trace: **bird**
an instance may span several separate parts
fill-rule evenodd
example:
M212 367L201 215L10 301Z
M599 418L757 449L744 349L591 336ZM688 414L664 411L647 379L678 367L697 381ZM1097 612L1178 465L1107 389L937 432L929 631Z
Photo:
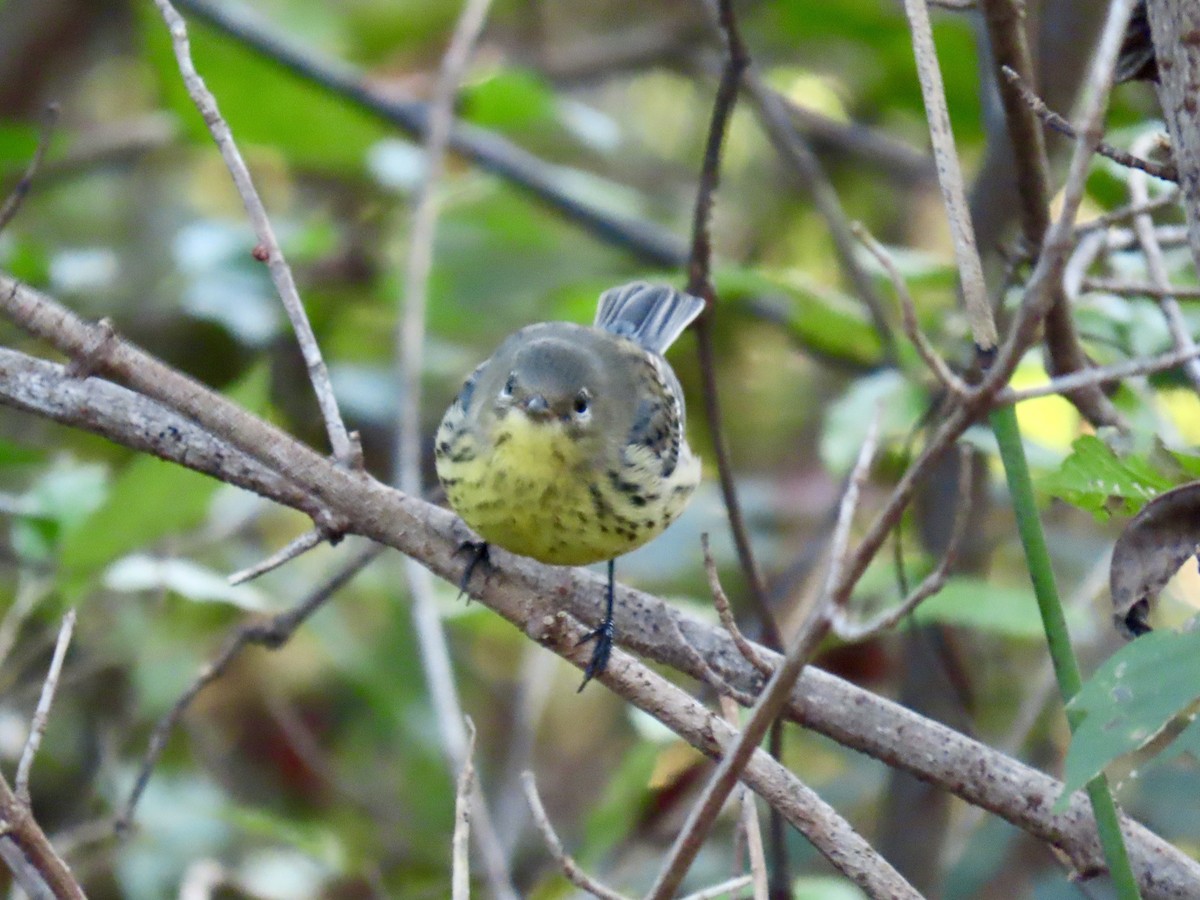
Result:
M638 281L603 292L592 327L559 320L528 325L511 334L467 378L442 419L434 443L435 468L451 507L483 540L463 543L473 554L459 586L465 592L477 563L488 561L490 544L552 565L577 566L608 561L608 583L603 621L579 642L596 641L579 690L607 667L614 639L613 607L616 558L654 539L681 514L701 479L701 462L687 444L685 402L681 384L663 354L705 307L704 300L666 285Z

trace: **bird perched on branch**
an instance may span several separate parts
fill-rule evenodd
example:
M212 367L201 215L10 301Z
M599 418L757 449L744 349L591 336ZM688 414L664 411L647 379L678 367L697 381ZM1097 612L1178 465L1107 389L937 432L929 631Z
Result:
M701 467L685 438L685 404L679 382L662 354L705 307L702 300L666 286L636 282L603 293L592 328L568 322L543 322L518 330L470 374L439 425L435 446L436 470L452 507L482 538L460 584L465 588L477 563L485 560L488 543L554 565L583 565L608 560L608 588L603 622L582 640L596 642L580 688L606 668L613 641L614 559L657 537L681 513L701 477Z

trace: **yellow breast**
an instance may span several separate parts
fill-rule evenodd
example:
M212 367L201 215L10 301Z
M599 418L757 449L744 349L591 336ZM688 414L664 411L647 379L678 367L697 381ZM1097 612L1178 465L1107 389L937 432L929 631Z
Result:
M448 455L437 462L451 505L483 538L513 552L557 565L581 565L611 559L638 547L660 533L679 512L695 484L688 484L686 491L655 490L662 500L635 507L620 487L624 475L617 461L606 461L605 454L575 442L558 421L535 422L515 411L496 423L490 446L453 463ZM698 465L693 466L688 478L698 480Z

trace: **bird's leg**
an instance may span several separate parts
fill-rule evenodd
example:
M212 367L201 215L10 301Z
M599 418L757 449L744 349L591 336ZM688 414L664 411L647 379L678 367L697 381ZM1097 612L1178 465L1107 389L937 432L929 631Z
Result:
M582 637L577 644L583 644L594 639L596 641L591 658L585 670L583 680L577 691L581 691L592 678L603 673L608 664L613 644L615 627L613 620L615 580L615 560L609 560L608 565L608 578L605 614L603 621L599 626Z
M458 548L457 553L471 555L458 584L460 598L467 593L471 578L477 568L482 566L486 578L494 568L490 558L489 545L486 541L468 540L463 541ZM468 604L470 599L468 594Z

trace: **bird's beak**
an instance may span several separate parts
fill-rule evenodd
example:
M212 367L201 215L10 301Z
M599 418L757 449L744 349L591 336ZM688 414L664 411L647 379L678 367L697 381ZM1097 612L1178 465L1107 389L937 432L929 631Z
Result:
M531 419L538 420L545 420L551 418L551 413L549 405L544 397L539 394L534 394L520 403L520 407Z

